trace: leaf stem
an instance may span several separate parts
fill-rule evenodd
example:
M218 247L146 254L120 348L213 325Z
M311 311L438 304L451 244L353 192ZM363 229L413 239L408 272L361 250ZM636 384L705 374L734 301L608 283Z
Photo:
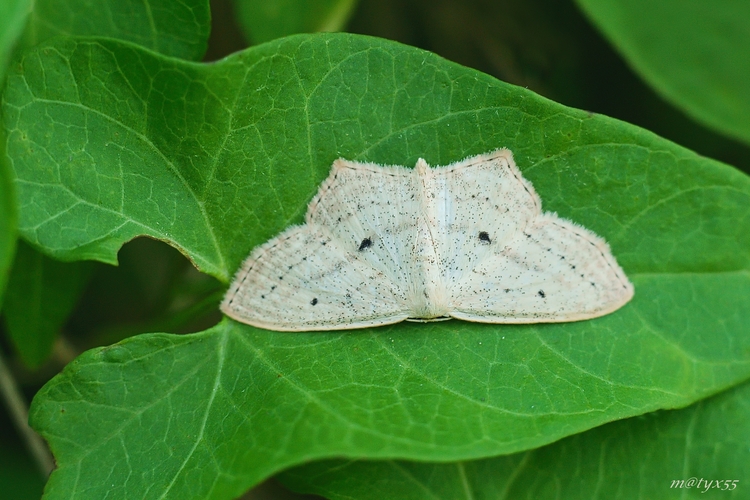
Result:
M27 448L34 458L44 477L47 478L54 468L54 460L45 442L28 424L28 405L20 391L16 382L7 366L4 358L0 352L0 390L10 412L12 420L26 444Z

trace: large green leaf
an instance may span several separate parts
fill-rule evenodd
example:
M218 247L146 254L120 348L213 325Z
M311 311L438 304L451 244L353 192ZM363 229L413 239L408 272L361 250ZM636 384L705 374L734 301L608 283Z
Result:
M667 99L697 120L730 136L750 144L750 94L747 90L747 83L750 79L750 28L750 2L742 0L721 0L710 2L702 0L577 0L580 6L640 75Z
M189 336L147 335L84 354L36 395L31 422L50 442L60 465L47 488L51 497L81 494L138 497L145 495L225 497L236 494L277 470L311 459L338 456L446 461L486 457L534 448L606 422L662 408L680 407L740 382L750 375L748 248L750 244L750 182L745 175L627 124L565 107L425 52L386 41L350 35L303 35L259 46L211 65L189 64L110 40L57 40L26 54L10 78L4 108L25 236L45 251L66 259L97 258L112 263L122 242L142 233L171 242L205 271L227 281L249 250L303 217L306 206L336 157L411 165L421 156L438 165L503 146L511 147L524 174L533 181L546 207L605 236L637 289L633 302L614 314L592 321L552 325L494 326L454 321L335 333L274 333L227 321L210 330Z
M285 36L300 33L339 31L343 28L357 3L357 0L234 0L234 7L237 12L239 23L247 37L255 43L261 43Z
M663 412L609 424L536 450L497 458L450 464L432 464L397 461L325 461L302 466L282 474L281 479L295 490L322 495L332 500L371 499L408 500L509 499L580 499L603 498L615 500L706 498L706 493L730 499L747 498L746 479L750 473L750 449L747 444L750 433L750 384L746 384L683 410Z
M8 334L26 366L36 367L46 360L50 353L57 333L75 305L85 285L89 267L82 262L64 263L48 258L22 242L18 246L8 285L3 313Z
M0 16L6 22L0 25L5 31L0 38L19 35L24 25L26 11L32 12L26 28L24 43L30 46L56 35L101 35L135 42L165 54L190 59L200 59L205 51L210 27L210 12L207 0L139 2L118 0L101 2L92 10L88 0L41 0L35 2L33 10L23 2L3 3L7 16ZM8 301L3 310L9 335L25 363L33 367L38 366L49 355L58 330L67 317L80 294L87 272L78 264L61 264L23 245L16 258L9 286ZM6 50L3 54L9 55L12 51Z
M52 37L62 35L72 35L105 36L133 42L163 54L190 60L200 60L205 53L210 29L210 9L208 0L99 0L94 4L89 0L36 0L24 37L24 44L30 46Z

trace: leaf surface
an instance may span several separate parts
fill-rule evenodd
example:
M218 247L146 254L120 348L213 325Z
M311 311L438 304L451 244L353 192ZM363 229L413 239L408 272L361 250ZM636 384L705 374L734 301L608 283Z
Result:
M552 325L496 326L454 321L334 333L274 333L227 321L210 330L190 336L146 335L86 353L40 391L32 407L32 423L50 442L59 462L47 489L50 499L86 493L127 498L144 496L228 498L283 468L309 460L337 456L453 461L495 456L535 448L607 422L659 409L681 407L742 382L750 375L748 250L750 246L750 183L747 176L628 124L566 107L416 49L368 37L329 34L295 36L253 48L209 66L164 58L134 46L109 40L57 40L26 54L11 78L4 105L10 153L19 188L22 234L47 252L68 260L94 258L113 263L122 243L143 233L172 243L204 271L226 282L252 248L303 218L306 206L336 157L412 166L420 156L437 166L500 147L509 147L548 209L585 226L606 238L637 290L634 300L618 312L592 321Z
M283 473L279 479L296 491L321 495L331 500L370 499L410 500L509 499L577 499L602 498L627 500L638 498L680 499L705 498L707 493L733 499L746 498L744 479L750 472L750 450L747 445L747 437L750 433L750 384L745 384L682 410L660 412L609 424L532 451L477 461L437 464L396 461L325 461L302 466Z
M208 0L159 0L137 1L107 0L97 1L94 9L90 0L36 0L22 42L27 46L35 45L49 38L62 35L77 36L106 36L136 43L162 54L190 60L200 60L206 51L210 27L210 9Z

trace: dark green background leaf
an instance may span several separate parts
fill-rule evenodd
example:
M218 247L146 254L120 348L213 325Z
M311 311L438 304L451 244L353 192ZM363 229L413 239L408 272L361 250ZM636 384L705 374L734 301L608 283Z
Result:
M190 60L200 60L205 53L210 29L210 10L208 0L150 0L146 1L126 0L100 0L93 4L88 0L37 0L24 35L24 45L33 46L49 38L60 35L95 36L105 36L132 42L163 54Z
M239 23L248 39L255 43L259 43L297 33L307 33L325 31L338 31L342 29L357 4L357 0L233 0Z
M523 453L483 460L450 464L432 464L396 461L350 461L336 460L314 463L290 470L280 475L283 482L297 491L320 494L332 500L371 499L408 500L509 499L581 499L600 498L629 500L637 498L658 499L704 498L709 495L731 499L747 498L746 478L750 475L750 449L747 445L750 434L750 384L746 384L680 411L664 411L606 425L548 446ZM672 487L672 480L688 481L691 477L704 480L699 487ZM706 481L722 481L721 487L709 489ZM737 480L736 485L724 484L726 480Z
M66 326L69 337L75 332L77 344L91 347L111 344L133 335L150 332L191 333L204 330L216 324L222 317L218 307L225 288L224 284L205 274L198 272L186 258L176 250L165 243L148 238L137 238L125 245L118 253L118 266L96 265L85 291Z
M0 130L0 305L2 305L4 296L5 289L9 276L14 253L16 245L17 231L17 216L16 212L14 191L7 159L5 152L4 132Z
M18 181L23 235L46 251L65 259L97 258L112 263L122 243L141 233L171 242L207 272L226 282L249 250L303 217L306 205L336 157L412 166L420 155L437 166L505 145L514 151L518 164L540 193L546 207L605 236L636 287L635 301L616 313L593 321L557 325L493 326L454 321L427 325L406 324L346 333L280 334L228 322L200 334L184 337L148 335L83 355L36 396L32 419L54 448L60 467L53 475L48 491L75 495L74 484L131 498L153 490L157 470L166 495L199 494L217 498L238 493L275 471L310 459L345 455L446 461L485 457L533 448L606 422L662 408L680 407L742 381L750 375L748 248L749 242L750 183L745 175L627 124L560 105L419 50L381 40L349 35L306 35L259 46L210 66L163 58L131 45L103 40L58 40L28 53L11 77L4 105L11 157Z
M750 3L742 0L721 0L710 2L699 0L577 0L581 7L641 76L667 99L697 120L730 136L750 144L750 94L747 89L747 83L750 79L750 32L748 28L750 17Z
M44 487L44 479L38 470L38 466L29 456L24 448L23 444L13 439L13 433L7 431L12 428L12 424L3 414L0 418L0 423L4 431L0 437L0 490L4 498L15 500L36 500L40 498Z
M90 266L82 262L64 263L51 259L36 251L21 241L16 252L3 308L3 314L8 334L24 363L30 367L38 367L49 355L58 332L78 300L88 277Z
M4 82L5 71L17 39L21 34L26 18L30 12L32 3L31 0L5 0L0 3L0 82Z

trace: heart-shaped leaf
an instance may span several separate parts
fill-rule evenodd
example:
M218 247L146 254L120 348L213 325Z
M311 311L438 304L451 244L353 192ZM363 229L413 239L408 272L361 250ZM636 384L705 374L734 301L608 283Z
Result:
M90 2L83 0L39 0L31 7L24 2L9 2L4 16L0 6L0 18L5 21L0 27L7 32L0 39L20 34L25 24L24 44L33 45L53 36L66 35L100 35L136 42L165 54L190 59L200 59L205 51L210 27L210 15L208 2L204 0L191 0L184 2L159 1L144 3L123 2L119 0L98 2L96 9L91 9ZM88 274L87 269L79 264L61 264L22 244L17 254L10 280L7 303L2 310L9 336L24 362L31 367L36 367L48 357L60 326L66 319L79 297ZM9 48L1 53L9 55L13 51ZM31 15L26 23L25 15L28 11Z

